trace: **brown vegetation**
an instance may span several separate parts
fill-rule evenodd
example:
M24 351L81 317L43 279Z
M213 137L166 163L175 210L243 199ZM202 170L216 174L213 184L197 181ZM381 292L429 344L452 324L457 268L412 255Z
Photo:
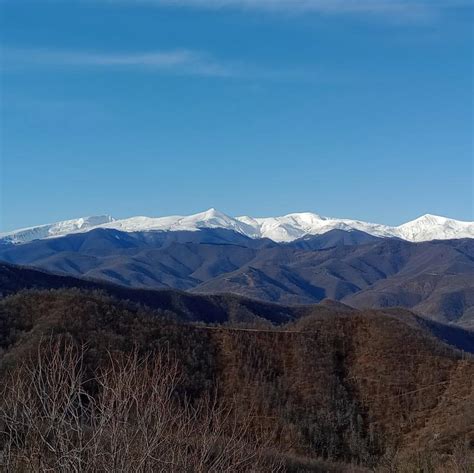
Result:
M54 442L84 446L83 456L91 471L108 471L94 462L103 461L109 466L115 451L120 453L118 461L134 472L141 461L170 461L168 455L189 457L188 452L223 451L233 452L222 460L233 466L215 468L208 462L199 470L194 463L187 469L163 471L239 471L234 462L243 452L259 459L253 468L268 472L282 460L285 472L349 471L371 467L386 472L466 472L471 471L474 440L474 363L470 357L441 343L413 321L409 314L347 311L317 313L283 327L248 328L191 326L173 322L172 313L165 314L119 302L99 293L66 290L20 293L0 301L0 376L13 378L6 386L3 422L27 400L35 406L28 422L36 423L50 407L32 401L32 385L77 385L72 416L68 414L66 424L55 424ZM7 438L13 462L21 462L26 450L40 453L33 461L57 461L43 442L45 424L40 422L42 435L24 435L25 430ZM87 418L85 431L68 425L77 425L78 411ZM41 365L34 367L24 361L42 357ZM94 460L88 441L102 454ZM63 363L68 367L64 372L50 367ZM29 443L11 443L13 439L28 439ZM126 412L126 424L120 424L122 412ZM160 471L156 462L147 471ZM62 347L60 360L53 356ZM51 345L44 349L45 336ZM278 463L268 467L269 458Z
M236 416L235 406L218 402L217 398L205 397L197 403L176 399L175 392L179 378L177 363L170 358L168 353L159 352L142 359L137 351L116 357L112 352L96 372L88 373L84 362L87 349L75 347L71 340L51 340L39 344L37 356L22 363L10 374L4 386L0 406L2 465L6 471L104 472L216 472L279 471L280 465L266 454L269 439L255 429L250 430L251 420L249 414Z

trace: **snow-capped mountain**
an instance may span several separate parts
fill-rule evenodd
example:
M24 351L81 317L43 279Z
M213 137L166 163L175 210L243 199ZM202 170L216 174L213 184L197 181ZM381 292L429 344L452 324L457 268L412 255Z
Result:
M395 227L356 220L331 218L311 213L295 213L279 217L255 218L247 216L231 217L213 208L204 212L188 216L171 216L154 218L142 216L116 220L109 216L99 216L83 218L23 229L11 232L0 234L0 243L22 243L37 239L42 239L89 231L96 228L114 229L127 232L166 231L196 231L203 228L220 228L234 231L251 238L268 238L278 242L289 242L303 237L322 234L335 229L348 231L357 230L379 237L394 237L415 242L443 239L474 238L474 222L467 222L431 215L425 215L417 219Z
M93 216L91 217L86 217L49 224L26 228L6 233L0 233L0 242L17 244L39 239L43 239L51 237L56 237L63 236L68 234L81 232L90 230L104 224L115 221L111 216Z
M253 227L212 208L204 212L188 216L172 216L155 218L140 216L114 221L101 225L101 228L110 228L128 232L153 231L195 231L201 228L221 228L230 230L255 238L260 237L257 233L253 234Z
M422 241L464 238L474 238L474 222L461 221L433 215L427 214L423 216L394 228L396 232L396 236L409 241Z
M328 218L311 213L294 213L280 217L254 218L243 216L236 219L247 224L253 228L253 233L259 237L266 237L278 242L287 242L307 236L323 234L331 230L338 229L347 231L358 230L377 236L386 237L393 237L390 227L353 220Z

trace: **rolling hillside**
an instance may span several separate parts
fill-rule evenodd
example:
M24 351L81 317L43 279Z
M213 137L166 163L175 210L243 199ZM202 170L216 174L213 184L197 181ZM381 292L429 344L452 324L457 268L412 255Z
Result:
M0 248L0 260L15 264L28 265L58 273L111 282L132 288L163 289L178 289L201 294L233 293L252 298L284 304L310 304L329 298L360 308L406 307L435 320L467 327L474 327L474 239L442 240L416 243L390 238L382 239L360 232L355 233L336 230L322 235L280 244L264 239L252 239L232 231L220 229L208 229L190 232L122 232L110 229L97 229L87 232Z

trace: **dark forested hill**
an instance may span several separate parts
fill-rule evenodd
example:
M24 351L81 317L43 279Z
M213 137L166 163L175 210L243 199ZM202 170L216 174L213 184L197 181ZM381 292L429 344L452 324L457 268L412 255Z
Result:
M35 269L0 263L0 299L27 290L76 289L99 292L132 305L158 311L160 315L181 322L195 322L211 324L229 324L241 326L261 326L282 325L308 316L331 317L337 314L346 315L354 315L361 311L337 301L326 299L317 304L290 306L266 302L233 294L191 294L187 292L167 289L159 290L133 289L102 281L96 281L54 274ZM430 333L440 340L460 349L474 353L474 332L464 330L455 326L443 324L427 318L420 317L407 310L386 308L377 312L365 311L369 313L387 314L391 317L398 317L416 327L422 328L425 332Z
M209 396L233 403L242 419L251 411L253 420L246 435L264 431L272 448L269 454L283 459L284 472L357 471L343 465L350 463L386 471L425 471L423 465L430 465L430 471L439 466L450 472L460 462L468 463L474 443L474 363L470 357L441 343L411 314L400 311L352 311L339 304L325 303L322 311L315 311L278 327L195 326L174 322L172 310L150 310L100 293L74 289L21 291L0 300L0 377L24 360L36 355L40 341L61 338L86 347L83 369L92 372L112 354L114 358L138 349L142 355L165 351L179 362L180 376L175 395L197 402ZM206 307L194 309L204 320Z

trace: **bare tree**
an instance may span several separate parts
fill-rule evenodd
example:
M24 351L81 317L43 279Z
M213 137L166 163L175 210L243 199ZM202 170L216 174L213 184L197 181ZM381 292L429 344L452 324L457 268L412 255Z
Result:
M84 454L87 447L84 426L88 416L90 397L84 389L83 351L75 349L72 344L49 340L40 344L35 362L31 360L25 361L15 372L10 374L3 390L0 411L0 420L3 449L3 460L11 471L16 471L16 467L23 465L31 471L41 471L52 470L62 472L81 471Z
M279 471L282 467L266 453L270 437L258 431L251 408L244 412L237 410L235 403L220 403L215 395L207 395L195 403L177 397L176 390L180 379L178 363L165 350L141 358L137 350L127 355L109 353L108 359L88 377L84 363L85 347L76 347L71 341L50 339L40 343L36 356L25 361L11 373L3 389L0 405L0 465L8 472L36 471L75 472L218 472Z

